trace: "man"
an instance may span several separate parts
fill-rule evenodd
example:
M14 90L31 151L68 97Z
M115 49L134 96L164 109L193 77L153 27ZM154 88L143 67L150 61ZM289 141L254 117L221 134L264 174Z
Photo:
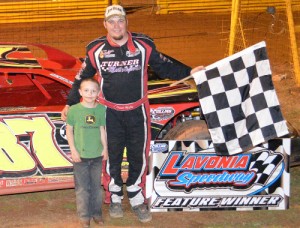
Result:
M68 104L61 113L64 120L69 106L79 102L80 98L78 91L80 81L85 78L92 77L98 72L101 89L101 93L99 96L99 102L107 107L106 114L106 120L108 147L108 158L106 166L106 171L109 178L104 178L103 183L104 188L109 191L110 205L109 211L111 217L123 217L123 212L121 204L123 197L123 181L121 175L121 165L125 146L127 150L127 160L129 163L128 178L126 182L126 189L132 209L135 213L141 222L146 222L151 221L152 217L145 203L145 182L150 142L150 115L149 102L147 96L147 72L148 64L161 78L170 78L178 80L204 68L201 66L192 69L181 64L175 63L157 51L152 39L142 34L132 33L127 30L128 23L125 12L122 6L118 5L108 6L105 12L104 26L107 31L107 35L97 39L90 43L87 47L87 54L81 70L77 75L74 82L68 98Z

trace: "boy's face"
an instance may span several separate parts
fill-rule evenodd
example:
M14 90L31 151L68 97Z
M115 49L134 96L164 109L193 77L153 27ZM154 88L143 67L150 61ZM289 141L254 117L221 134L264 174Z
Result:
M81 83L80 87L79 92L85 102L94 102L98 96L99 94L99 87L95 82L89 81L85 81Z

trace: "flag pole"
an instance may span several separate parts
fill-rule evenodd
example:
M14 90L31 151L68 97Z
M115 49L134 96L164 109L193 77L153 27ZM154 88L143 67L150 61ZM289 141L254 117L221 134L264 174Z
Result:
M169 85L170 87L175 86L181 83L185 82L185 81L190 79L193 78L193 75L190 75L186 77L173 83Z
M169 85L171 88L171 86L175 86L188 80L192 78L193 78L193 74L198 72L202 70L203 70L207 69L203 66L198 66L194 68L191 70L191 75L188 76L184 78Z

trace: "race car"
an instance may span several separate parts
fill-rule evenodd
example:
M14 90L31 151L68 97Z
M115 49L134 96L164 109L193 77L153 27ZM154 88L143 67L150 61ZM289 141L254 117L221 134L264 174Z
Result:
M81 66L83 60L74 57L62 51L46 45L40 44L0 43L0 142L1 151L0 156L0 194L6 194L66 188L73 187L72 165L69 148L66 137L65 124L61 119L61 111L66 104L66 100L74 78ZM197 90L192 80L174 86L170 86L174 81L157 79L156 74L149 69L149 97L150 103L152 139L197 139L210 137L204 120L201 119ZM123 161L123 173L125 179L127 162Z

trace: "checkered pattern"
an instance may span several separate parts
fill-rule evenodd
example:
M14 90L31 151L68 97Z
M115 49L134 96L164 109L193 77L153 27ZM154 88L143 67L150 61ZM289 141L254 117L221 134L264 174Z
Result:
M273 173L275 169L284 159L281 153L272 154L271 155L269 151L259 151L261 152L252 155L252 160L249 167L249 171L254 171L256 174L256 179L254 183L264 185L272 175L271 171Z
M206 70L198 72L193 75L197 86L200 102L211 136L217 154L226 155L230 155L240 153L268 140L288 134L286 122L283 118L280 108L277 96L275 92L271 77L271 71L269 61L267 55L265 42L261 42L242 51L206 67Z

